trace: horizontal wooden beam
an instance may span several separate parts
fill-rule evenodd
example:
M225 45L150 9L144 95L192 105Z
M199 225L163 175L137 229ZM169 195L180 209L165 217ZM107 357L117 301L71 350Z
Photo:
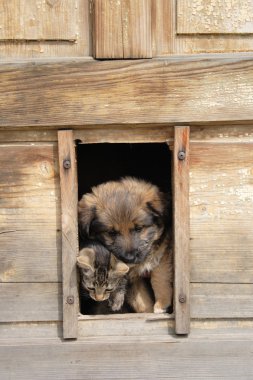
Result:
M1 81L0 92L0 127L11 127L15 128L28 126L53 127L62 127L105 124L124 124L165 123L169 124L186 123L190 125L195 123L248 121L253 119L253 63L252 56L248 55L242 56L232 55L225 58L199 58L193 57L187 58L122 61L112 61L72 60L49 62L39 61L35 62L9 63L0 64Z

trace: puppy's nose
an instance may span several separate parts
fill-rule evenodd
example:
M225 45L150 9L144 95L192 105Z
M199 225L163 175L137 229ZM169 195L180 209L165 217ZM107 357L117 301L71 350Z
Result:
M135 260L136 256L136 252L134 251L128 251L130 252L126 252L125 255L125 256L129 263L130 262L131 262Z

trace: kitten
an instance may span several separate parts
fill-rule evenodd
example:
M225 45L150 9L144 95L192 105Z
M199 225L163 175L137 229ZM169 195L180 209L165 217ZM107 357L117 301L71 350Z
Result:
M79 251L79 255L77 258L77 263L80 269L82 285L89 293L90 297L96 301L101 301L108 300L109 306L113 311L119 311L123 305L126 291L127 281L126 275L130 268L124 263L118 260L103 246L97 242L93 242Z

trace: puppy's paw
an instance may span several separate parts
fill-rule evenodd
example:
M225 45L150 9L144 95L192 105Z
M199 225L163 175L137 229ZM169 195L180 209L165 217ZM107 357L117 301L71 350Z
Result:
M154 306L154 313L166 313L167 311L167 306L163 307L159 301L157 301Z

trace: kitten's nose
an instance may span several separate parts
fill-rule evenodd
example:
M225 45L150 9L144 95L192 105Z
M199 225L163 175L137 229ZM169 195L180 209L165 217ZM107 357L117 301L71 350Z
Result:
M103 301L104 300L104 296L101 294L96 294L95 297L96 301Z

